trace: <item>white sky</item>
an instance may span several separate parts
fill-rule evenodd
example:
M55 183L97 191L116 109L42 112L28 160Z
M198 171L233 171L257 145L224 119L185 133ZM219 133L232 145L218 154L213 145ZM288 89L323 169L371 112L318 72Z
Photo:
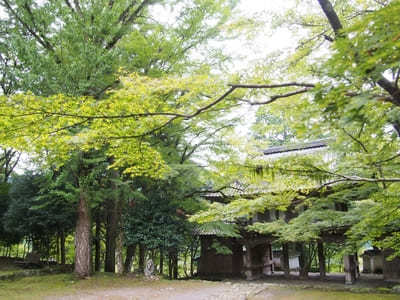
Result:
M267 55L280 50L283 51L288 48L293 47L293 42L294 38L288 29L283 28L275 32L271 29L270 25L273 15L278 14L282 14L294 5L294 0L283 0L279 1L273 0L242 0L237 8L243 16L254 17L261 20L266 20L264 26L252 40L248 41L244 39L229 42L230 53L234 56L238 54L243 56L237 63L237 68L242 70L253 65L257 61L266 57ZM250 128L255 119L255 113L258 107L242 106L238 113L242 121L242 125L236 128L236 133L242 137L243 143L246 143L245 137L248 136Z

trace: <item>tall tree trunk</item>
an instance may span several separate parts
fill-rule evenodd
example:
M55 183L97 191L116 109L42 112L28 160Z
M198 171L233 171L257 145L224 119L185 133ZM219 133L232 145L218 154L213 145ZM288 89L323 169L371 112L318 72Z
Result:
M163 275L164 261L164 254L162 249L160 247L159 255L160 253L160 267L159 274L162 275Z
M175 251L173 255L173 279L178 279L178 253Z
M172 279L177 279L178 277L178 254L176 249L174 249L169 252L169 278Z
M56 237L56 259L57 263L60 263L61 262L60 249L60 233L59 231Z
M171 281L173 276L172 258L172 254L173 253L169 252L168 257L168 276Z
M66 261L66 257L65 242L65 232L62 230L60 234L60 244L61 260L61 264L64 265L65 265Z
M118 274L122 274L123 272L124 263L123 262L123 234L122 230L119 230L118 237L117 235L115 259L116 261L116 271Z
M144 271L144 265L145 261L144 263L145 257L145 246L143 244L139 244L139 273L143 273Z
M284 271L284 275L286 278L290 277L290 273L289 254L289 246L287 243L283 243L285 244L282 244L282 266Z
M136 249L136 245L129 245L128 247L127 245L126 256L124 266L124 273L130 273L131 271L133 260L135 253Z
M318 253L319 266L320 276L321 278L325 278L326 274L326 269L325 264L326 266L325 258L323 242L321 241L319 241L317 245Z
M296 245L296 249L299 253L299 259L300 271L299 271L301 279L302 278L307 278L308 276L308 268L307 259L303 243L297 243Z
M116 247L117 225L117 218L116 199L108 199L106 207L107 207L107 211L106 234L106 245L105 268L104 272L110 272L115 273L115 251Z
M112 199L107 200L107 217L106 240L106 251L105 272L115 272L116 258L116 253L117 239L119 235L120 228L119 227L122 215L122 204L118 197L113 196ZM119 177L118 171L112 170L110 174L111 179L118 179ZM118 188L117 186L113 181L112 188L115 192ZM121 263L121 272L122 270L122 259L118 262Z
M95 272L99 272L100 271L101 263L100 257L101 253L101 223L100 216L99 212L96 216L96 220L95 239L95 261L94 266Z
M75 267L74 271L76 275L82 278L90 276L91 272L91 228L90 211L88 203L87 195L82 190L79 197L78 214L75 236Z
M26 251L26 242L25 240L23 244L24 248L23 246L23 251L22 258L25 259Z

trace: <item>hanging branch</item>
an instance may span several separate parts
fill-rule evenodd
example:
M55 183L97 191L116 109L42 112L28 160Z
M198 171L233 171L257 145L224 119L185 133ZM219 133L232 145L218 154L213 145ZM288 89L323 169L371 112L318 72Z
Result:
M341 37L340 32L343 28L343 26L337 14L329 0L318 0L319 3L323 11L326 16L331 27L335 33L336 38ZM387 79L382 75L381 75L379 79L376 81L378 85L392 96L392 103L397 106L400 106L400 90L396 84Z

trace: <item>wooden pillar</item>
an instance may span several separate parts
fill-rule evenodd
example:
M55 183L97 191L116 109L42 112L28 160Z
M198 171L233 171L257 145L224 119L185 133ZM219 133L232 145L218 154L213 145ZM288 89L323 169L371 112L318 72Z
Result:
M284 273L285 277L289 277L290 275L289 256L289 246L287 243L283 243L285 244L282 244L282 255L281 260L282 268L284 271Z
M344 264L345 280L345 284L354 284L354 283L356 280L356 267L354 255L345 255L344 258Z
M321 278L325 278L326 274L325 259L323 243L324 242L320 241L317 244L318 256L319 266L320 276Z

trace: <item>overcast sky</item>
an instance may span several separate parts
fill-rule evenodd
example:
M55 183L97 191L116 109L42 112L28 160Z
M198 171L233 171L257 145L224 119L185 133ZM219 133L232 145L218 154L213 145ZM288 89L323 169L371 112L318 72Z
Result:
M243 57L236 63L238 69L243 69L251 66L261 59L265 58L268 54L291 47L293 47L293 42L294 38L288 29L283 28L278 31L273 32L270 27L270 23L273 16L277 14L282 14L293 6L294 0L283 0L279 1L273 0L241 0L238 9L241 14L250 17L254 17L261 20L265 20L264 28L258 32L255 38L250 41L243 39L229 42L230 53L234 56L240 53ZM255 119L255 113L258 107L242 106L237 113L240 117L242 121L242 125L236 128L236 133L244 138L240 139L246 144L246 137L248 136L250 127Z

